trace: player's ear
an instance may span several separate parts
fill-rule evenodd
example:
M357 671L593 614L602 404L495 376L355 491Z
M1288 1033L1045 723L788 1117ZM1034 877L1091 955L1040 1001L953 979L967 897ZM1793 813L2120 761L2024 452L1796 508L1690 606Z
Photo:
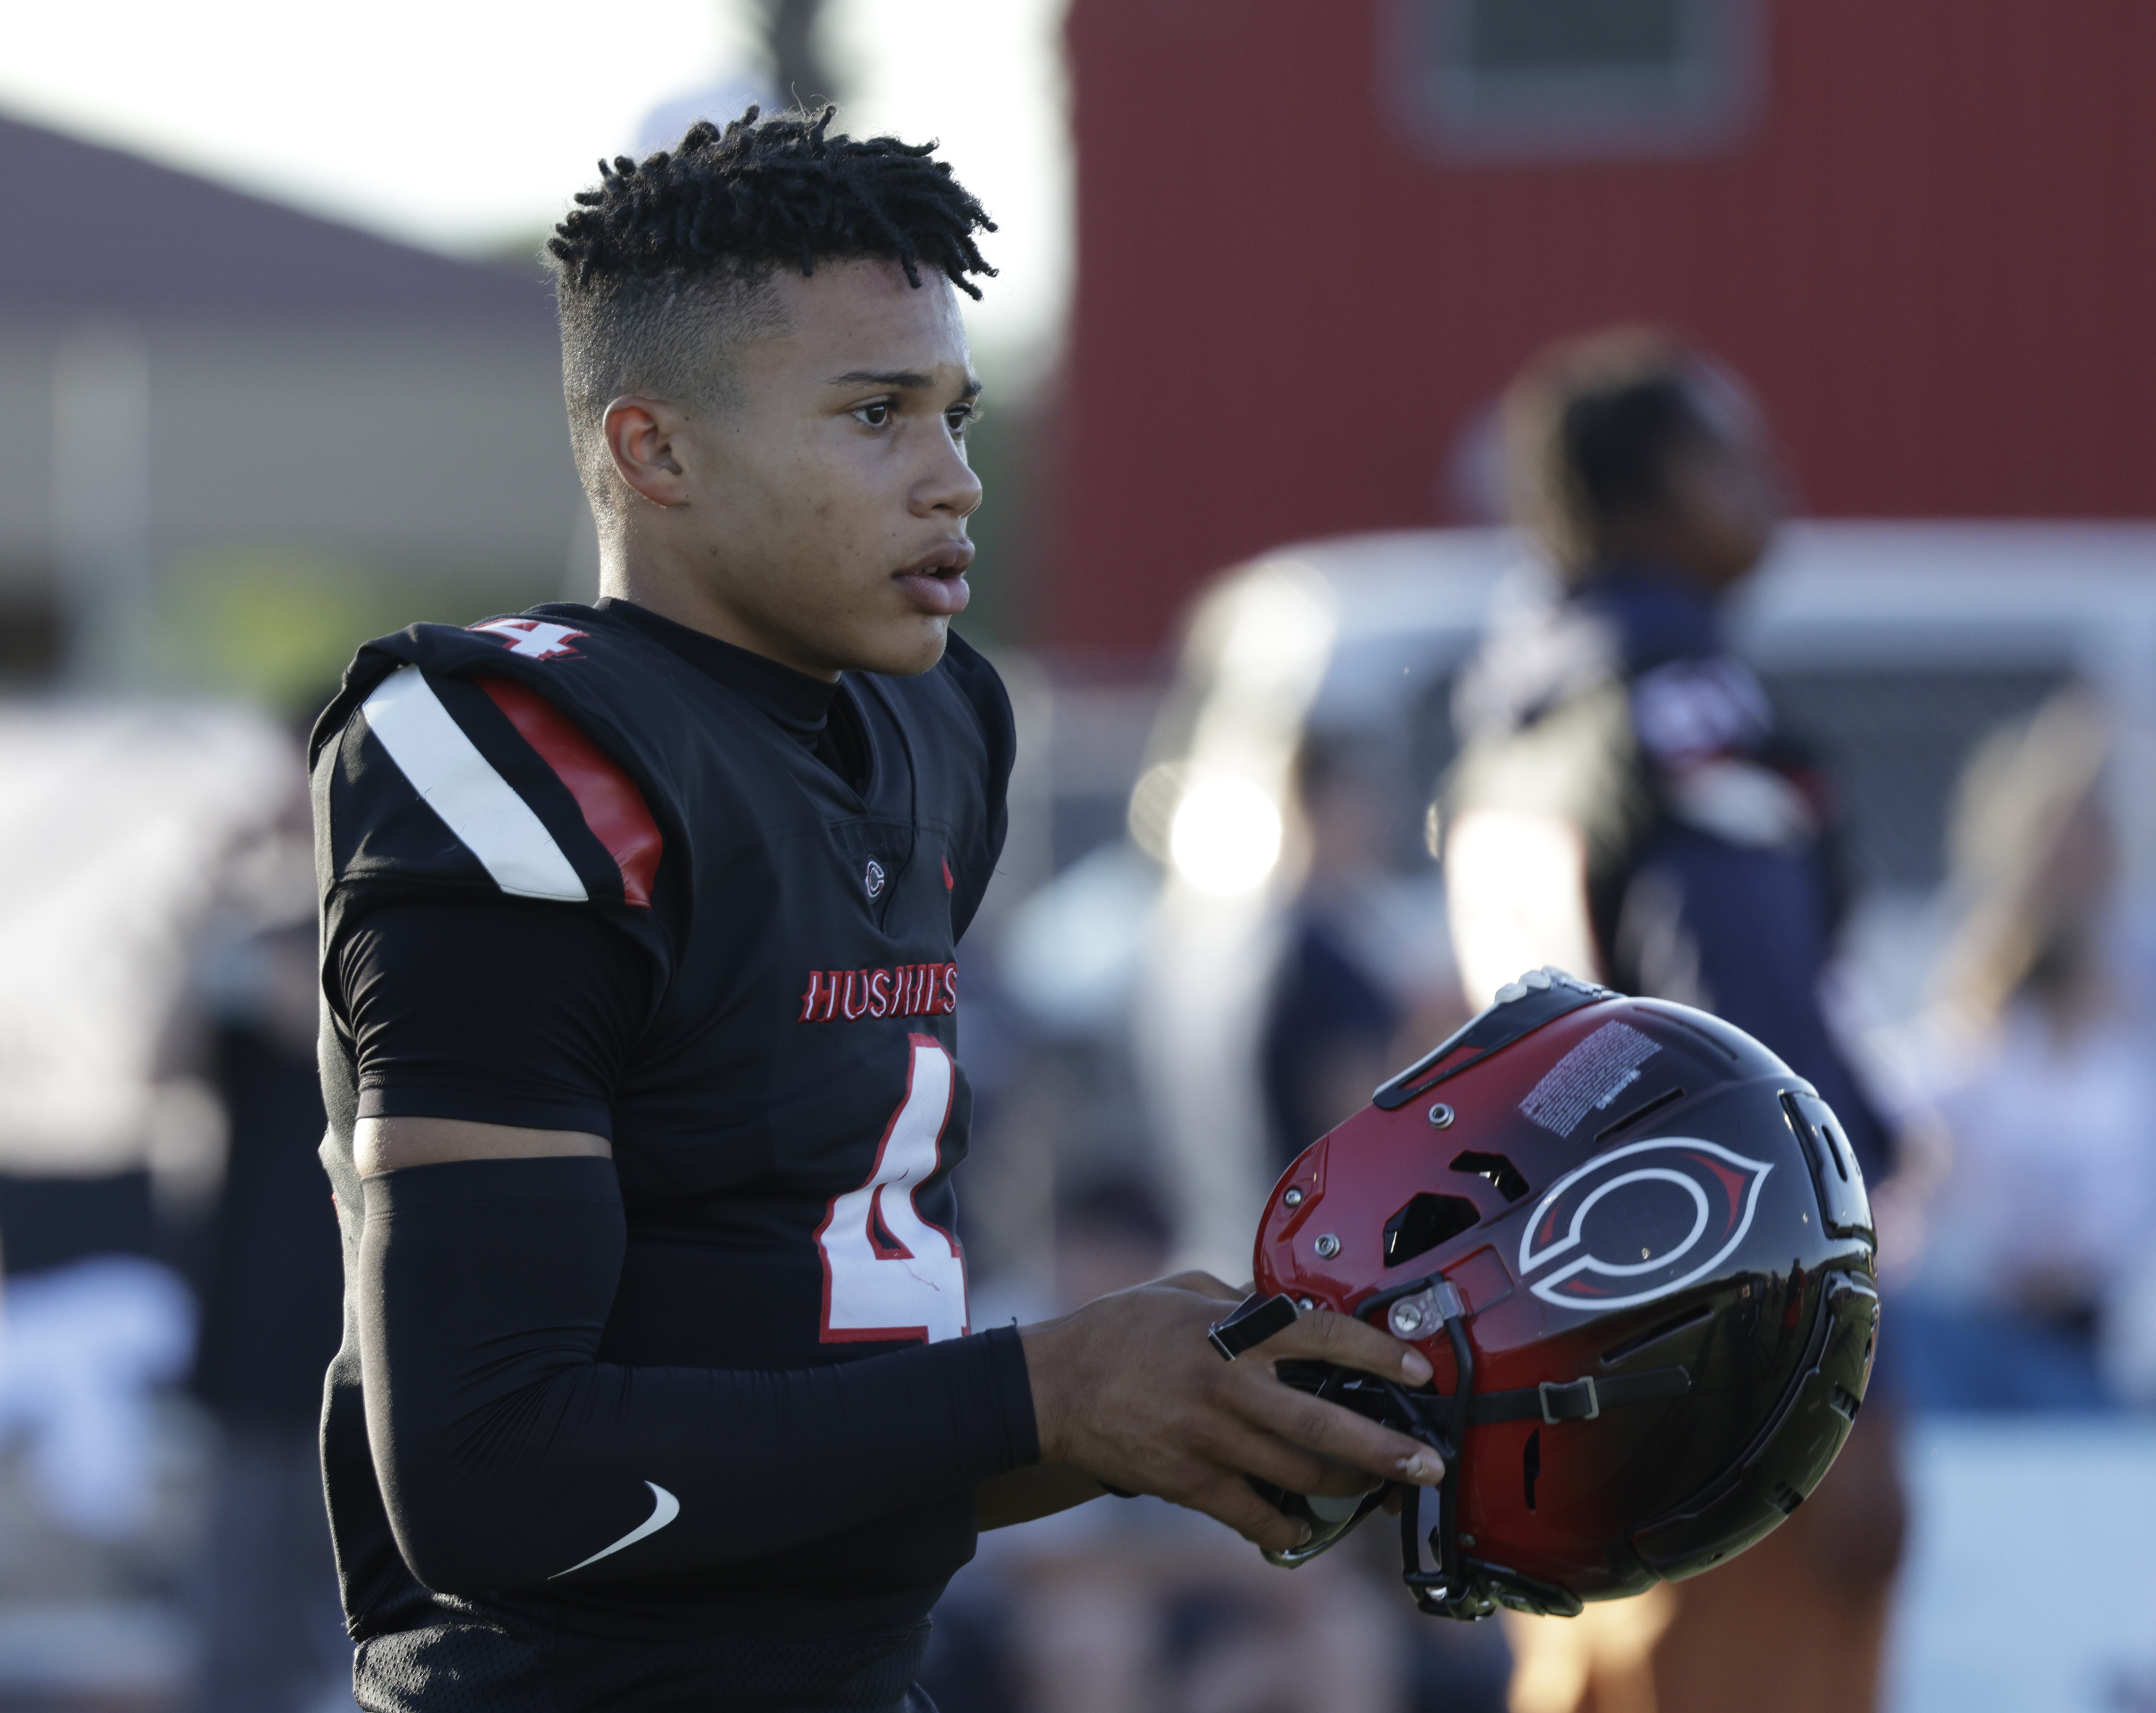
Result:
M615 468L624 483L637 495L658 505L672 508L687 503L685 469L675 453L673 440L682 423L679 413L663 400L629 394L610 402L603 421L606 440Z

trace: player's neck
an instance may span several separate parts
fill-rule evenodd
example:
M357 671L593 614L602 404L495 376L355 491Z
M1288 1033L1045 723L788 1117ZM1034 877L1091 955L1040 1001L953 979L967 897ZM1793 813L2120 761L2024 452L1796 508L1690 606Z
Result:
M644 551L633 538L603 542L599 583L601 596L627 601L667 619L766 658L797 672L829 682L836 681L839 672L822 662L805 658L783 637L774 636L700 580L690 577L666 556Z

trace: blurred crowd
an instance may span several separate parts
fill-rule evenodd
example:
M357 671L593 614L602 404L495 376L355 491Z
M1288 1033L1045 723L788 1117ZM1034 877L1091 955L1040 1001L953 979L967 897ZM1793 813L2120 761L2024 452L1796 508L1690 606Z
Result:
M1783 500L1767 432L1734 377L1657 336L1619 332L1548 353L1507 400L1504 445L1521 558L1471 658L1401 675L1439 696L1329 721L1317 692L1328 633L1292 574L1260 588L1273 630L1199 618L1173 675L1103 680L1007 656L1027 741L1014 792L1013 878L967 944L967 1045L981 1114L966 1209L978 1326L1040 1316L1191 1263L1241 1282L1258 1199L1285 1165L1523 968L1548 963L1718 1012L1756 1033L1830 1097L1863 1155L1883 1228L1889 1310L1876 1393L1840 1465L1789 1526L1727 1567L1582 1618L1455 1627L1415 1616L1380 1529L1290 1576L1210 1523L1152 1500L1116 1499L987 1537L939 1608L927 1685L946 1713L1602 1712L1874 1705L1905 1519L1897 1450L1907 1423L1955 1412L2130 1412L2156 1401L2156 952L2119 818L2136 752L2097 689L2063 681L1995 728L1968 731L1946 810L1922 1003L1892 1016L1842 1003L1853 888L1835 754L1788 726L1724 633L1726 609L1773 546ZM299 742L285 724L239 707L145 708L27 693L0 705L0 770L13 812L0 832L0 1705L295 1713L351 1704L313 1443L323 1368L339 1336L340 1258L318 1142L311 862ZM1199 791L1200 752L1243 756L1245 793ZM1434 708L1441 743L1403 735Z

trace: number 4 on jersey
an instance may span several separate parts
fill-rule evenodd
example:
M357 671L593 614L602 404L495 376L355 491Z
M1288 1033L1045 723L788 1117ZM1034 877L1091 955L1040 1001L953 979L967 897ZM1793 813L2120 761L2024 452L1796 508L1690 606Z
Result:
M968 1330L963 1259L955 1238L920 1216L913 1196L939 1167L941 1139L955 1090L955 1066L947 1049L930 1036L911 1035L907 1090L886 1130L868 1182L832 1199L816 1237L824 1280L821 1337L823 1342L936 1341L962 1336Z

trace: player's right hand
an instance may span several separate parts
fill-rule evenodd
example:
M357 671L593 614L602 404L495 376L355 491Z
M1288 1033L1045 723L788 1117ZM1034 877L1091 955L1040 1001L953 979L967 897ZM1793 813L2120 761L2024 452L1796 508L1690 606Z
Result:
M1059 1320L1023 1329L1043 1463L1070 1464L1112 1488L1155 1495L1212 1516L1265 1550L1288 1551L1301 1543L1307 1529L1260 1498L1243 1477L1251 1475L1293 1492L1348 1496L1387 1481L1435 1486L1445 1472L1438 1454L1418 1441L1281 1382L1273 1365L1282 1361L1326 1362L1419 1387L1432 1377L1429 1362L1415 1349L1353 1317L1323 1310L1313 1310L1231 1362L1224 1362L1206 1338L1209 1325L1225 1317L1241 1295L1209 1274L1191 1272L1106 1296Z

